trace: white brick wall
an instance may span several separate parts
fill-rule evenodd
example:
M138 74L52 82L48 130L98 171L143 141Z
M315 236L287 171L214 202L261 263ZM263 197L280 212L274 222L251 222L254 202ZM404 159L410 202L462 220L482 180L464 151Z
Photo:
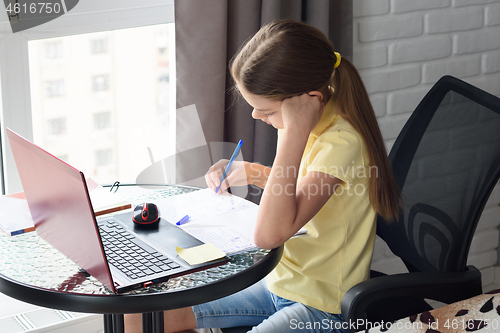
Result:
M500 97L500 0L353 0L354 12L354 48L353 61L360 72L371 98L386 144L389 149L408 118L419 102L436 81L445 74L453 75ZM476 266L483 271L483 284L487 285L499 280L499 270L494 267L498 261L498 255L500 215L500 184L495 189L485 209L478 226L471 248L468 263ZM372 267L385 273L394 273L406 271L405 267L391 252L383 241L377 238Z

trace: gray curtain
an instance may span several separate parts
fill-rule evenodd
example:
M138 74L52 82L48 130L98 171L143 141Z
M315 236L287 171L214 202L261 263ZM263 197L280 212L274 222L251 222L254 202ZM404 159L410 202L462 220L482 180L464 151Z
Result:
M228 63L244 42L257 32L261 26L274 20L287 18L306 22L322 30L332 41L336 50L346 57L352 58L352 1L348 0L176 0L175 5L177 108L195 104L207 142L237 142L244 139L242 150L243 159L271 166L276 148L276 130L260 121L255 121L251 116L251 109L244 100L231 92L233 84L228 73ZM184 168L178 164L177 173L181 172Z

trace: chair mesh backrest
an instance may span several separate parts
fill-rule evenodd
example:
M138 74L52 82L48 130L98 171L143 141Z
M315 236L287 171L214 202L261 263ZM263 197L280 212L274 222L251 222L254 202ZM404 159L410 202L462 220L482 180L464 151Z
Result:
M470 244L480 215L489 196L499 177L500 171L500 99L453 77L446 76L439 81L424 98L410 118L397 139L390 154L393 171L402 190L404 205L398 222L390 225L379 219L377 233L384 239L395 254L401 257L411 271L459 271L465 269Z

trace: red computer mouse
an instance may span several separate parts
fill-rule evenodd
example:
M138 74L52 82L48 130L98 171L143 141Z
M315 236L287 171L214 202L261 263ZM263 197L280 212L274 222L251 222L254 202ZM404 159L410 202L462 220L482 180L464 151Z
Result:
M160 221L159 211L157 207L154 203L142 203L144 204L137 205L134 209L132 218L134 223L138 225L151 225L156 223Z

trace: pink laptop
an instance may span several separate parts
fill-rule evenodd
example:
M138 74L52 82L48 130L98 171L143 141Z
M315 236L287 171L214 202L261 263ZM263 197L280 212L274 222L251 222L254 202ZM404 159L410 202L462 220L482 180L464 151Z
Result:
M176 247L189 248L203 243L169 222L162 219L157 229L136 229L132 221L132 214L128 212L107 218L96 219L89 196L86 180L83 173L7 128L7 133L28 204L38 235L48 242L113 292L124 292L162 282L174 277L226 263L230 259L226 257L219 260L192 266L183 261L176 253ZM155 261L155 269L150 265Z

